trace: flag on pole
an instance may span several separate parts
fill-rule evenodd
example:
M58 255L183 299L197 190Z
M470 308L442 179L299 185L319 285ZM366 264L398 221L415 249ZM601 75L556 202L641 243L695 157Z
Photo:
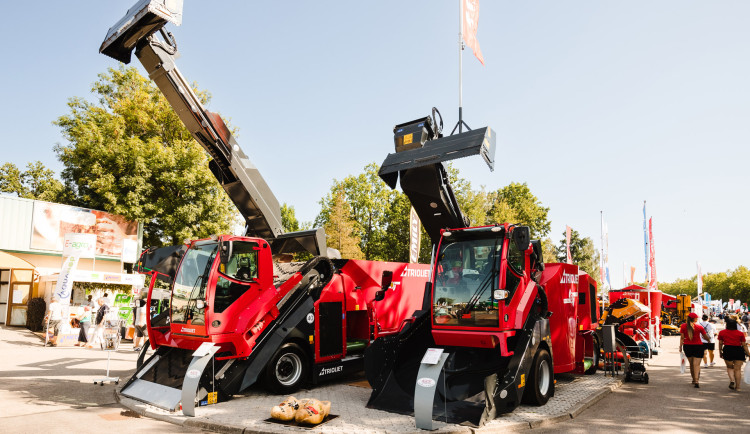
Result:
M420 250L421 238L420 221L418 216L413 206L410 210L409 229L410 237L409 260L410 263L418 263Z
M644 242L645 264L645 279L647 283L649 279L649 245L647 229L646 216L646 201L644 201L643 210L643 222Z
M630 269L630 283L631 285L634 284L634 278L636 270L636 268L635 266L631 266Z
M702 279L702 275L700 262L696 261L697 269L697 294L700 298L702 291L703 284Z
M484 66L484 59L476 36L478 28L479 0L461 0L463 3L463 15L462 19L463 23L463 38L467 45L472 49L473 53Z
M656 273L655 262L655 249L653 233L652 217L649 220L649 229L648 233L649 237L648 241L649 247L649 251L650 261L649 259L650 277L648 287L649 291L658 290L658 286Z
M567 261L568 265L573 263L572 258L570 247L571 237L571 227L567 226L566 227L566 243L567 257Z
M607 285L610 290L612 289L611 283L609 266L608 259L608 228L606 222L604 225L604 256L605 274Z

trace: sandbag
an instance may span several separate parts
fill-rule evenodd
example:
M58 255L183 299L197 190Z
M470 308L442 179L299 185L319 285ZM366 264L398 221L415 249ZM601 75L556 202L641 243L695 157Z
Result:
M271 417L275 419L285 421L289 421L295 418L296 412L307 402L306 400L300 401L293 396L289 396L285 401L276 406L271 409Z
M304 423L314 425L321 423L330 412L331 405L331 401L319 401L315 399L309 399L306 403L300 406L295 415L295 421L299 423Z

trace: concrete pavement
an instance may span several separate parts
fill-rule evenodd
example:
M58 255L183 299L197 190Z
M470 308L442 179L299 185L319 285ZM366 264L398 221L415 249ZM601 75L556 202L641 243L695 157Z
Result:
M701 369L700 389L692 387L689 371L680 375L678 349L679 337L664 337L661 354L651 362L649 367L650 381L648 385L637 383L626 383L572 420L541 430L540 433L632 433L655 432L665 433L731 433L750 432L750 385L743 384L739 392L728 389L729 381L724 363L715 350L715 366Z
M73 347L43 347L43 342L35 335L26 329L0 326L0 433L76 433L163 432L200 432L201 430L178 426L143 417L118 405L113 384L93 385L93 379L105 375L107 354L103 351ZM123 343L123 351L112 352L111 375L118 375L124 379L132 375L135 366L136 354L129 343Z

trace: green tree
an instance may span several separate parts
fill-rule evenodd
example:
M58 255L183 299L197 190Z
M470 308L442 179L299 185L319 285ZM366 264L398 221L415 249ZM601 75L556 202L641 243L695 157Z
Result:
M52 202L65 203L70 202L72 198L71 191L67 189L60 181L56 179L52 170L45 167L41 161L27 163L27 170L22 172L12 163L5 163L0 169L0 192L13 194L14 193L23 198L40 200Z
M582 238L577 230L571 229L571 236L570 247L572 262L578 265L580 269L588 274L600 283L600 268L599 263L600 257L598 251L595 249L593 240L589 237ZM560 243L555 250L555 257L558 262L567 262L567 256L566 232L564 230Z
M293 206L289 206L285 203L283 203L280 210L281 214L282 224L286 232L295 232L300 230L300 224L295 214L295 210Z
M351 216L354 221L355 236L360 239L360 248L367 260L388 260L392 254L391 248L385 243L385 234L388 224L387 212L396 195L377 175L379 168L376 163L371 163L364 167L364 172L355 176L351 175L340 181L334 180L331 190L320 202L321 210L315 221L316 226L325 226L330 219L331 210L340 193L351 208Z
M488 214L489 220L494 223L515 223L529 226L533 239L540 239L546 236L550 231L551 224L548 217L549 208L543 206L537 197L532 194L526 182L522 184L514 182L506 186L488 194L489 209Z
M342 258L353 259L363 259L363 254L360 248L360 240L356 232L356 223L352 216L351 209L346 199L343 188L339 187L337 191L333 192L333 196L331 206L328 213L328 218L324 225L327 237L327 246L338 250L341 254Z
M122 215L128 219L144 222L144 244L149 245L177 244L187 239L229 232L236 210L208 168L208 155L193 139L158 89L135 69L122 67L102 73L91 88L97 103L74 97L68 101L69 113L55 120L68 143L55 148L58 158L65 165L61 177L72 192L74 204ZM205 104L210 98L206 92L195 91Z

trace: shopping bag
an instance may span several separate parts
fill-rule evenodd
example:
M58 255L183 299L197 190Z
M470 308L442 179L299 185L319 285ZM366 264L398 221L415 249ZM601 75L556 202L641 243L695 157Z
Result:
M680 360L681 358L680 365L680 371L681 373L685 373L686 367L687 359L683 351L680 354Z
M750 385L750 363L746 363L745 365L744 372L744 383Z

